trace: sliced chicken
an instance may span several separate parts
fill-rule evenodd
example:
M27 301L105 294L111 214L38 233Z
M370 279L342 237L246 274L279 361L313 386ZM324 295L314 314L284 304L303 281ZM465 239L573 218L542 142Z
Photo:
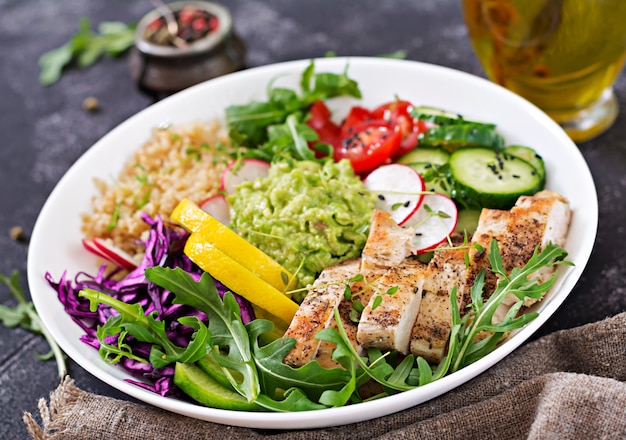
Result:
M351 290L354 297L363 304L368 304L373 295L371 284L376 282L387 273L388 269L402 264L411 253L412 249L412 242L415 233L413 229L399 227L391 217L389 213L376 209L373 214L368 237L362 253L359 273L364 277L363 281L358 281L351 284ZM357 337L359 324L352 319L351 314L353 307L352 300L342 298L338 307L342 325L349 339L357 352L362 353L363 349ZM316 358L321 365L328 368L340 366L331 358L335 345L327 342L322 342L319 347L318 353ZM337 328L337 324L332 317L327 327Z
M410 353L416 356L420 356L432 363L439 362L444 356L452 326L451 319L451 293L456 286L456 294L458 309L463 310L470 300L471 288L476 274L472 268L467 268L465 257L466 249L450 249L436 252L428 266L422 289L422 296L419 313L411 329Z
M284 336L295 338L297 342L295 346L285 358L284 362L295 367L303 365L317 356L321 341L315 339L317 332L330 326L334 321L333 312L340 304L344 297L345 283L359 272L360 264L360 259L351 259L324 269L316 280L312 288L301 304Z
M497 239L504 269L509 273L515 268L522 268L532 256L536 248L542 249L551 242L564 247L572 214L567 200L557 193L545 190L538 193L533 196L521 196L510 211L486 210L482 211L478 227L473 237L473 241L479 243L488 251L492 239ZM502 320L509 309L518 299L513 295L509 295L504 301L494 315L494 321L498 322ZM556 267L546 267L530 276L541 283L550 279L556 271ZM487 295L491 294L495 289L496 280L494 275L490 273L486 276L487 281L485 291ZM531 305L538 300L530 298L525 298L524 306Z
M334 310L338 309L342 325L354 347L360 353L362 349L357 339L357 324L349 317L353 307L352 300L343 298L347 281L360 273L364 276L364 281L351 283L351 291L363 304L367 304L372 294L369 284L384 275L390 267L400 265L411 252L411 241L414 235L413 231L399 227L389 214L383 211L377 210L373 213L368 239L360 258L326 268L314 283L314 288L309 292L292 321L284 336L297 338L296 347L285 357L285 363L294 366L300 366L313 359L318 360L321 365L329 368L339 366L332 358L332 351L336 348L334 344L314 339L317 332L326 328L338 328L334 318Z
M375 347L385 350L396 350L403 354L408 354L409 344L412 328L418 313L422 296L422 288L428 265L415 260L406 260L399 265L391 268L373 285L376 292L372 297L362 313L358 326L357 339L360 344L367 347ZM390 288L396 289L393 293L387 293ZM374 307L377 301L381 302Z
M363 348L357 340L358 323L351 318L351 314L353 307L352 302L343 298L338 307L338 310L342 326L349 340L354 348L359 354L363 354ZM336 345L330 342L322 341L319 347L317 355L315 359L319 362L322 367L329 368L335 368L340 367L340 364L331 358ZM334 318L329 322L329 328L339 329Z
M496 289L497 278L489 271L488 251L492 240L498 241L503 264L507 271L524 266L531 257L536 247L542 248L551 242L564 246L571 218L571 212L568 201L555 192L543 191L535 195L520 197L514 208L508 211L486 209L482 211L478 227L472 239L484 248L463 247L437 251L428 265L407 259L411 254L414 232L412 228L400 228L387 213L380 211L374 213L368 239L361 258L330 267L323 271L294 318L285 336L294 337L299 341L284 362L298 367L315 358L325 367L339 366L331 357L335 344L314 340L316 333L325 328L338 328L332 312L338 309L342 324L357 352L361 353L364 347L377 347L421 356L432 363L439 362L445 354L451 330L451 291L457 287L457 305L462 314L470 301L471 290L478 272L485 270L486 280L484 295L489 295ZM351 284L351 290L366 307L357 326L350 315L353 308L352 300L344 298L345 283L359 273L365 277L364 281ZM555 268L547 268L533 275L542 283L554 274ZM498 311L493 320L501 319L516 299L513 295ZM374 297L394 286L398 288L394 295L382 295L382 303L373 308Z
M415 235L414 229L410 228L402 228L393 220L389 213L379 210L375 210L372 217L369 235L362 253L361 272L367 280L371 282L384 274L390 268L398 265L404 262L407 257L413 252L413 242Z

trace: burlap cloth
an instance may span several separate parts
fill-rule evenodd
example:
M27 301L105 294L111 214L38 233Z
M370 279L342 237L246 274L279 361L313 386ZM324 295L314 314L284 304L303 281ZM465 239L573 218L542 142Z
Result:
M257 439L396 439L413 438L442 440L447 439L626 439L626 312L600 322L554 333L532 342L517 350L490 370L462 386L436 399L399 413L360 423L330 428L299 431L264 431L220 425L179 416L159 409L91 394L81 390L68 378L51 394L49 404L42 399L39 404L44 427L39 426L28 412L23 417L33 439L96 439L139 440L176 438L225 440L246 438Z

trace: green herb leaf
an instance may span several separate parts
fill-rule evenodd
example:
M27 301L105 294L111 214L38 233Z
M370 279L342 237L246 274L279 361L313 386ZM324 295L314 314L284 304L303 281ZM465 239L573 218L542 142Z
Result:
M92 310L96 310L99 303L109 305L120 314L109 320L98 329L98 337L101 343L100 353L102 358L110 362L117 362L123 355L134 359L133 355L128 356L129 351L125 349L124 340L127 333L140 341L152 344L149 361L154 367L159 368L175 362L195 362L205 355L210 344L210 337L205 325L196 318L187 317L180 323L189 325L196 330L186 348L177 346L169 340L165 328L165 322L156 319L156 312L146 314L140 304L129 304L92 289L84 289L78 295L89 299ZM106 344L107 338L117 336L117 345Z
M273 328L273 324L269 321L257 319L248 324L247 328L253 348L253 353L263 393L269 396L276 395L282 389L298 389L304 392L309 399L317 401L324 392L329 389L340 390L349 379L350 375L346 370L339 368L329 369L321 367L318 362L310 362L299 368L293 368L282 362L284 358L295 346L296 340L292 338L281 338L261 347L258 342L262 334L269 331Z
M379 295L375 295L373 299L372 305L371 308L373 310L377 309L381 304L382 302L382 297Z
M58 81L62 75L63 68L71 62L74 52L71 43L67 43L57 48L50 50L40 57L39 61L40 69L40 73L39 80L42 85L50 85Z
M47 86L57 82L62 75L64 69L74 61L81 69L92 65L104 55L114 57L121 55L134 44L135 24L128 25L120 22L104 22L99 25L99 34L93 32L89 18L82 17L79 22L77 31L68 42L43 54L39 59L40 73L39 81L42 85Z
M249 401L255 401L260 391L258 376L252 354L247 331L241 320L239 307L231 292L228 292L221 298L210 275L204 273L199 281L195 281L189 274L180 268L172 269L160 267L146 268L145 275L150 281L174 293L176 303L189 305L205 313L209 318L208 329L215 345L227 348L224 352L213 351L213 355L218 363L225 368L239 372L243 378L241 382L232 380L233 387Z
M39 358L43 360L54 358L57 364L57 369L59 377L63 377L67 374L67 369L65 361L65 356L52 336L45 328L31 301L27 301L22 288L19 283L19 273L15 269L10 277L0 274L0 283L4 284L9 290L9 294L18 301L18 305L11 307L0 304L0 319L4 325L10 328L20 327L35 334L40 334L44 336L50 348L50 352L43 355L35 355Z

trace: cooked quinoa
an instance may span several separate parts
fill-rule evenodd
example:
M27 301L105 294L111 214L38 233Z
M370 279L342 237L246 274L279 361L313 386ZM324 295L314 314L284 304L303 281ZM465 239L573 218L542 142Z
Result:
M175 207L183 197L198 203L218 192L222 173L229 159L218 146L226 146L228 141L225 131L217 123L195 124L154 129L151 136L126 163L121 172L113 182L95 179L99 194L93 197L92 211L82 215L82 229L87 239L97 237L110 239L115 246L136 257L142 255L143 249L138 242L149 227L141 218L143 212L154 218L158 213L166 222Z

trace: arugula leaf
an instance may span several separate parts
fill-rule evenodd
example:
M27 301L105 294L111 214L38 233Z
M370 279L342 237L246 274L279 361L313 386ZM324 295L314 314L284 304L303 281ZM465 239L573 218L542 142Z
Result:
M249 337L245 327L241 320L239 307L231 292L227 292L222 299L219 294L212 279L208 273L204 273L197 282L186 272L180 268L172 269L161 267L152 267L145 270L145 277L152 282L172 292L175 296L176 303L189 305L205 313L209 318L208 328L215 346L228 348L226 352L214 350L212 354L217 362L224 368L227 374L229 369L239 372L243 378L241 382L236 380L230 375L231 385L250 402L255 401L259 394L260 388L258 377L249 342Z
M91 23L88 18L82 17L79 22L77 31L68 42L59 47L46 52L39 58L40 72L39 80L42 85L47 86L57 82L62 75L64 68L74 61L78 67L83 68L93 65L104 55L111 57L119 56L134 44L135 24L125 24L121 22L102 22L98 28L99 33L94 33L91 28Z
M262 389L265 394L273 395L280 389L298 388L306 393L311 399L317 400L326 389L340 389L350 378L350 374L341 368L329 369L322 368L318 362L310 362L299 368L295 368L283 363L283 359L291 350L295 346L296 340L292 338L281 338L261 347L258 341L261 335L272 330L274 324L269 321L257 319L247 325L250 341L253 347L253 354L259 376Z
M259 394L256 401L258 405L270 410L283 412L304 411L326 409L328 406L313 402L300 390L296 388L286 390L284 400L275 400L264 394Z
M89 299L91 311L97 310L98 304L105 304L115 309L120 314L112 318L108 319L105 325L100 327L97 334L101 343L100 350L101 357L108 362L117 362L122 356L126 356L129 352L123 342L125 335L129 334L138 340L152 344L148 361L156 368L162 367L175 362L195 362L206 354L207 348L211 346L210 336L205 325L198 318L188 317L181 322L192 327L195 331L187 347L180 347L171 342L167 335L164 321L156 320L157 314L156 310L146 315L141 305L137 303L131 304L123 302L101 292L91 289L83 289L78 295ZM116 345L106 343L111 337L117 341ZM135 357L127 356L137 360L146 361Z
M514 268L509 275L504 269L497 241L492 239L488 256L491 266L491 270L500 278L495 291L487 300L483 300L482 295L484 280L484 274L479 276L471 291L471 312L460 319L455 295L451 295L454 323L458 328L450 342L455 344L454 350L450 350L453 358L450 367L451 372L456 371L483 357L494 349L496 345L508 331L522 327L537 317L538 313L534 312L516 316L526 297L538 299L551 288L557 278L556 273L547 281L539 284L533 276L538 270L555 265L572 265L572 263L564 260L568 253L563 248L550 242L541 252L538 245L529 261L521 268ZM518 302L511 308L500 323L493 324L493 316L495 312L509 294L513 294L518 298ZM492 332L490 336L479 342L475 342L477 335L483 331Z
M285 123L269 126L267 130L268 140L257 149L249 151L250 154L244 154L248 157L254 157L270 161L276 158L283 158L289 160L293 159L315 161L316 159L314 152L308 146L308 142L317 141L318 137L317 133L310 127L299 120L299 115L294 113L287 116Z
M44 355L36 355L43 360L47 360L54 357L57 365L57 369L59 377L64 377L67 372L64 354L49 332L48 332L36 311L33 302L27 301L19 282L19 273L15 269L10 277L0 274L0 282L8 287L10 295L16 299L19 303L14 307L0 305L0 319L4 325L10 328L19 327L36 334L40 334L44 336L50 347L50 352Z

